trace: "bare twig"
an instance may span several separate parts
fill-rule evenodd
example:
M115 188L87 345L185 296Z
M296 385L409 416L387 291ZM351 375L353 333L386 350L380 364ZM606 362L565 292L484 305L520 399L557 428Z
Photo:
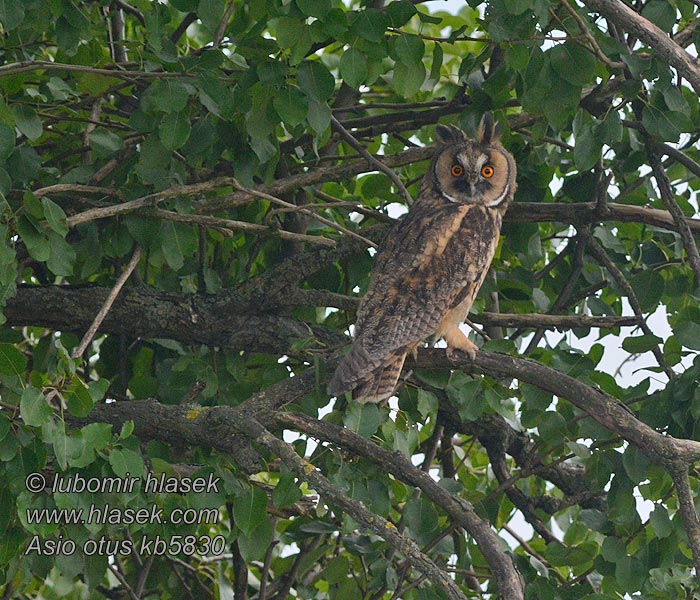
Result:
M175 186L154 194L150 194L134 200L106 207L102 207L88 210L68 218L68 226L72 227L87 222L136 211L148 207L153 207L164 201L184 196L197 195L225 187L232 186L235 180L227 177L222 177L205 182L181 186Z
M700 255L686 218L674 197L670 182L660 159L650 142L647 146L647 152L654 176L664 205L673 218L685 249L694 277L694 283L696 287L700 284Z
M190 78L190 74L181 72L153 71L143 71L120 69L114 69L100 68L74 64L56 63L49 61L21 61L0 66L0 77L42 70L51 70L71 72L86 73L130 80L135 79Z
M370 154L364 147L343 125L340 121L331 115L331 122L333 126L347 142L352 147L372 165L387 175L396 186L399 192L410 207L412 203L413 199L398 176L393 170Z
M270 194L253 189L246 188L234 179L234 187L240 191L245 192L252 195L300 212L311 216L316 220L332 228L349 236L362 241L369 246L374 248L378 248L377 244L361 235L354 232L336 223L309 210L289 202L283 200Z
M127 580L121 572L119 568L114 564L109 564L108 567L112 573L119 581L125 589L132 600L141 600L140 596L138 596L129 584Z
M688 538L688 542L693 555L693 560L696 572L700 572L700 521L695 506L695 502L689 479L688 464L680 463L668 468L674 483L678 497L681 516L684 523Z
M700 164L681 151L666 143L657 144L663 153L670 157L672 159L686 167L691 172L698 177L700 177Z
M586 229L582 229L578 231L586 241L589 249L598 261L610 274L617 284L623 291L627 297L631 307L634 313L639 320L639 326L643 333L647 335L653 335L653 333L644 320L643 312L636 295L633 289L624 274L610 258L603 247L600 244ZM658 346L654 346L651 350L662 369L671 380L675 377L675 373L667 363L662 351Z
M311 243L331 247L337 243L331 239L316 235L302 234L274 228L259 224L242 221L220 218L203 215L182 214L177 212L154 208L155 209L144 209L145 213L160 218L173 221L201 225L229 233L237 230L277 236L283 239L294 241Z
M73 184L55 184L37 189L32 192L38 197L47 195L68 193L69 194L98 195L114 197L120 197L119 191L114 189L89 185Z
M216 48L220 47L222 41L225 33L228 22L235 8L235 4L233 0L230 0L222 18L218 26L212 41L212 45Z
M562 4L570 15L576 22L581 32L589 43L593 53L598 59L610 69L624 69L625 67L624 63L610 60L601 49L594 37L589 30L587 25L585 22L571 5L565 0L560 0Z
M120 291L127 280L136 267L141 256L141 249L137 246L128 265L121 274L94 320L90 327L83 337L80 343L74 350L72 354L72 358L78 358L83 354L93 338L117 297Z
M563 330L578 328L614 328L628 326L637 326L641 323L637 316L603 316L536 314L495 313L486 312L469 316L475 322L485 325L503 327L544 328Z
M126 12L136 17L143 26L145 26L145 19L143 13L139 10L128 3L124 0L113 0L113 3L118 6Z

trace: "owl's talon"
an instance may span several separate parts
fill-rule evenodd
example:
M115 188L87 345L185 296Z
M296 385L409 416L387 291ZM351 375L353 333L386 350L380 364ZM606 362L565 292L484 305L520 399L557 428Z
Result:
M471 360L475 360L478 347L456 326L454 325L448 328L447 328L443 335L447 343L447 355L450 360L456 360L460 357L454 353L460 351L468 356Z
M446 350L446 354L448 359L455 362L462 358L461 355L466 354L471 361L475 360L478 349L475 344L473 348L466 348L448 347Z

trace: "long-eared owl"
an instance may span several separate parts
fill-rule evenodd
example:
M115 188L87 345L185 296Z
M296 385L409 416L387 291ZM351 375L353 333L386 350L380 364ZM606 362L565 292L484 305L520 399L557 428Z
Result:
M328 386L329 393L336 396L352 391L353 398L359 402L377 402L392 396L408 352L412 352L429 337L446 339L449 352L457 348L474 358L478 347L458 328L466 317L488 270L498 243L502 218L516 190L516 166L512 155L502 146L492 117L488 114L482 118L476 139L469 139L463 131L451 126L438 125L436 131L438 144L416 200L406 216L391 229L378 251L367 292L359 306L352 347L341 360Z

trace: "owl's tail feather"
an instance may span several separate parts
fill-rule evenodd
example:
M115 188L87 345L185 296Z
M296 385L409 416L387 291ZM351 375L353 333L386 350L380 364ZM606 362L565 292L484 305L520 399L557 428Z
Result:
M346 392L352 391L352 396L358 403L376 403L389 397L393 394L406 357L406 352L392 355L377 365L360 344L355 343L348 354L341 361L328 386L328 390L332 395L339 396Z
M359 403L377 403L392 396L395 390L406 357L406 353L392 356L367 379L354 389L352 393L353 399Z

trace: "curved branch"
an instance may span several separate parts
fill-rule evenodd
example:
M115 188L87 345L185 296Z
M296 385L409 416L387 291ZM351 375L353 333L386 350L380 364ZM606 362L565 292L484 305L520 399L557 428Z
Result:
M700 255L696 244L689 226L688 221L675 199L671 184L661 161L661 160L650 142L647 146L647 153L658 188L662 200L667 210L673 218L686 252L687 257L694 275L694 283L696 287L700 284Z
M461 368L467 372L487 374L494 377L515 378L568 400L604 427L637 446L648 456L660 464L667 465L680 461L689 464L700 460L700 442L677 438L657 432L634 416L632 412L615 398L568 375L531 360L508 355L479 351L474 362L466 358L453 361L448 358L444 350L436 349L423 349L419 352L416 366L423 368Z
M490 566L498 584L500 597L516 600L523 597L523 584L511 560L501 548L500 543L488 524L477 515L470 503L437 484L430 474L416 467L406 458L398 452L390 452L363 438L348 429L329 423L311 418L302 414L280 413L274 418L281 424L314 437L319 437L352 451L378 465L382 465L396 477L407 483L420 489L437 505L449 515L453 523L463 528L473 537Z
M406 557L407 561L425 575L433 584L442 589L450 600L466 600L465 596L453 580L432 561L428 556L424 554L413 540L400 534L392 523L384 518L367 510L361 502L351 499L335 488L327 478L310 463L298 455L290 445L275 437L254 419L237 419L235 427L257 443L281 458L282 462L302 480L307 482L311 487L367 529L373 531ZM505 596L518 600L525 596L521 595Z
M694 58L675 42L662 30L619 0L581 0L590 9L600 13L623 29L632 33L653 49L656 55L677 69L690 83L696 93L700 95L700 69Z

